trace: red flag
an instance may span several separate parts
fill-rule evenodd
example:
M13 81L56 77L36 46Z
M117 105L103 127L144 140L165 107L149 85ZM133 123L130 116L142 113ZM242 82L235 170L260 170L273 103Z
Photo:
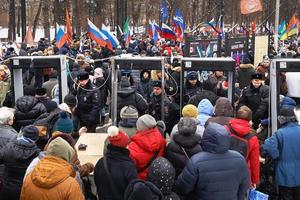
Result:
M240 3L240 5L241 13L245 15L246 14L255 13L253 12L263 11L261 0L241 0Z
M251 24L251 30L252 34L254 34L256 30L257 24L257 17L255 17L255 18Z
M71 44L72 42L72 27L70 18L67 8L64 10L66 11L65 16L66 14L65 18L66 22L66 26L68 38L68 43Z
M29 27L24 38L24 43L25 43L32 46L34 45L34 39L33 38L31 26L29 26Z

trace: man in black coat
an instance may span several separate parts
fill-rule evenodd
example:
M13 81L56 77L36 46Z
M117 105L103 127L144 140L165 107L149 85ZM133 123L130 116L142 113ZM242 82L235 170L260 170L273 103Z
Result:
M256 73L251 75L251 82L249 86L244 89L240 98L238 107L240 107L244 105L248 107L252 110L252 117L253 127L257 129L261 119L264 119L268 117L268 111L269 91L269 86L265 85L262 84L263 76L263 75L259 73Z
M4 164L4 168L3 187L2 191L0 193L0 200L19 200L22 185L25 173L27 168L33 159L39 155L40 150L35 143L38 139L39 133L38 129L33 125L29 125L24 128L22 137L9 143L0 150L0 164Z
M100 102L100 94L99 89L94 86L89 78L89 74L88 73L84 71L80 71L77 76L77 79L79 83L78 85L77 92L77 96L76 94L78 105L77 103L76 113L79 119L81 127L85 126L86 127L88 132L95 132L96 127L98 122L99 122L99 117L100 111L103 107Z
M249 184L249 174L247 164L243 156L237 152L229 150L230 144L230 137L225 128L218 124L212 123L205 129L202 141L203 152L198 153L192 157L176 181L176 188L178 193L184 195L188 195L187 199L192 200L244 200Z

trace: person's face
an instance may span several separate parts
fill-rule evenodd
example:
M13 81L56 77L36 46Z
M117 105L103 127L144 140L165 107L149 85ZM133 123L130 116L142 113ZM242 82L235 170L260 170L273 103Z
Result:
M194 86L196 85L197 81L198 80L188 80L191 85Z
M161 79L162 77L162 72L157 72L157 76Z
M162 91L163 90L159 87L154 87L153 90L154 95L158 96L161 95Z
M143 77L144 79L148 79L149 77L149 75L146 71L144 74L143 72Z
M252 84L255 88L259 88L261 86L262 82L262 80L258 79L254 79L250 82L252 82Z
M166 70L167 69L171 69L172 67L173 66L167 63L165 65Z
M223 71L216 71L215 73L216 77L222 77L224 75Z
M300 46L297 50L297 53L300 54Z
M5 71L4 70L0 70L0 76L5 76Z
M88 82L89 79L85 79L87 80L79 80L80 87L81 86L85 86Z

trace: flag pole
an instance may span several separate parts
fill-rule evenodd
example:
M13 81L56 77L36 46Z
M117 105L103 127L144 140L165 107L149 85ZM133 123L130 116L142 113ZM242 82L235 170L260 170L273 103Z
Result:
M275 21L275 27L274 42L274 46L276 53L278 50L278 38L279 22L280 6L280 0L276 0L276 6Z

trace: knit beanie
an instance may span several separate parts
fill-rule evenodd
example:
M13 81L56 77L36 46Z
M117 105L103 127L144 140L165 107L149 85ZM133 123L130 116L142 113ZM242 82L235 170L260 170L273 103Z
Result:
M183 107L182 112L182 116L184 117L188 117L197 118L198 114L198 112L197 107L191 104L187 104L187 105Z
M29 125L23 128L25 129L22 130L23 134L23 137L28 138L33 141L37 141L39 137L39 131L37 127L33 125Z
M54 128L54 130L64 133L71 133L73 132L73 128L74 128L72 119L69 118L67 112L61 112L59 118L56 123L56 124Z
M126 148L130 141L130 140L126 133L125 133L115 126L110 126L107 131L108 135L108 139L111 145L112 144L114 146L123 147L121 148Z
M137 130L140 131L151 129L155 127L157 123L155 119L150 115L148 114L146 114L138 118L137 122L136 123Z
M193 118L187 117L183 117L183 119L182 117L178 123L178 132L180 135L189 136L195 134L195 133L197 129L197 123L195 119Z
M134 106L130 105L129 106L125 106L121 109L120 114L121 119L138 119L138 112L136 108Z
M73 148L69 145L69 143L60 137L58 137L49 143L49 144L47 148L46 153L49 155L58 157L65 160L66 161L70 163L70 162L74 156L75 152Z
M70 107L76 107L77 105L77 99L76 98L73 94L69 94L65 96L64 99L64 103L65 103Z

